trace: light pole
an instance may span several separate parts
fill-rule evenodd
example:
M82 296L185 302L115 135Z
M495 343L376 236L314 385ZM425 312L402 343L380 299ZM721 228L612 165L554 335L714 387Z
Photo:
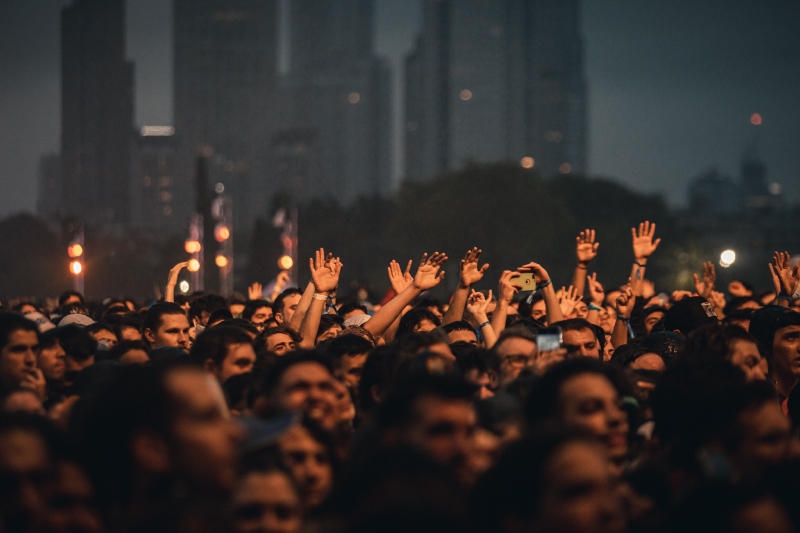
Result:
M85 286L84 279L84 248L85 240L84 229L82 223L75 223L71 226L72 230L71 239L67 251L70 258L69 269L73 277L73 290L84 295Z

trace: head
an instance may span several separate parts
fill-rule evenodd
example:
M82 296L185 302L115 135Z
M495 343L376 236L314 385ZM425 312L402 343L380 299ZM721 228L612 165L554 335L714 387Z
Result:
M214 312L220 309L224 309L230 313L227 301L221 296L213 294L205 294L192 300L188 314L190 320L194 325L204 328L208 326L209 319Z
M43 375L49 386L58 386L63 384L65 372L65 362L66 354L60 343L56 329L52 329L40 335L40 348L37 357L37 367L42 371Z
M144 365L150 362L147 345L141 341L122 341L116 345L106 353L106 359L117 361L124 365L139 364Z
M664 327L665 331L674 332L686 336L694 330L706 324L718 322L718 318L713 306L704 298L700 296L684 298L677 302L665 313L664 320Z
M441 322L436 315L426 308L414 308L409 311L401 318L397 333L398 338L408 333L427 332L432 330L440 326Z
M643 309L642 314L646 333L649 334L653 332L653 328L664 318L666 310L665 308L658 306L651 306Z
M630 394L624 379L615 368L604 364L597 358L580 357L566 360L550 368L535 385L528 399L526 414L531 428L547 423L579 427L590 434L607 449L612 459L619 463L626 457L628 450L628 433L629 427L626 413L622 408L622 398Z
M458 321L452 322L442 327L442 328L448 336L449 343L451 344L462 341L470 344L474 346L478 346L478 339L475 330L469 322L461 320L463 321Z
M330 492L334 479L334 443L330 435L312 420L304 419L302 424L296 424L279 437L277 445L280 458L290 471L300 491L300 497L304 508L309 510L317 507L323 502Z
M504 330L499 337L492 349L500 361L498 370L500 385L504 386L517 378L524 369L533 363L538 352L535 333L528 328L515 325Z
M342 334L344 319L337 315L329 314L325 314L320 318L320 322L315 339L315 345L326 340L335 338Z
M334 371L338 379L346 385L353 395L357 394L359 384L364 366L369 354L373 348L372 344L364 338L349 334L340 336L329 341L325 347L325 353L329 355L333 363Z
M275 300L273 304L273 310L274 318L279 325L289 325L296 310L303 292L296 288L288 288L281 293Z
M296 350L301 341L299 334L284 324L266 329L260 333L255 342L257 346L277 355L282 356Z
M577 356L592 357L600 359L601 347L604 343L604 338L602 341L597 337L598 333L595 327L586 320L577 318L563 321L556 324L561 327L562 333L562 346L568 350L568 356Z
M126 307L126 312L122 314L115 314L105 316L103 321L111 326L119 342L126 341L142 341L142 318L136 313L128 312Z
M240 476L233 496L232 503L237 533L300 533L303 525L303 507L299 489L288 469L278 464L270 465L249 465Z
M8 387L15 387L21 385L27 379L36 375L39 346L38 328L35 323L18 314L0 313L0 383Z
M499 386L499 382L498 369L500 365L500 360L495 353L485 349L477 348L473 348L458 359L458 367L465 381L474 386L476 390L474 395L476 399L483 400L494 396Z
M271 304L265 300L262 299L258 300L251 300L246 303L242 312L241 313L242 318L249 321L261 330L264 326L265 322L273 317L273 308Z
M84 296L80 292L74 291L65 291L59 296L58 303L58 307L63 307L72 304L77 303L84 307L85 303Z
M98 349L107 350L114 346L119 341L111 325L101 322L97 322L86 327L86 332L90 334L94 340L98 342Z
M768 370L766 366L767 361L761 358L756 339L741 327L735 325L717 324L712 323L697 329L688 335L685 350L686 356L695 358L708 357L726 361L738 368L744 373L747 381L765 381Z
M233 376L250 372L253 368L256 358L251 341L251 337L239 328L227 326L220 326L207 329L197 337L190 351L190 358L211 374L221 383Z
M183 310L175 303L160 302L151 306L145 314L142 325L142 335L151 348L168 347L178 347L188 351L189 343L189 321Z
M339 316L344 320L346 320L357 315L368 314L368 310L366 306L361 303L357 301L350 301L342 304L337 311L338 316Z

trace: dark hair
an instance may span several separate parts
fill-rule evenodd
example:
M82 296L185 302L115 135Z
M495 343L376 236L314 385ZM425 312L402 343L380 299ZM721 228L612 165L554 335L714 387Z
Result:
M226 357L230 346L236 344L245 344L250 345L251 339L249 335L237 327L221 326L205 329L195 340L192 346L189 354L192 361L201 366L207 359L211 359L218 366L222 364Z
M299 334L287 325L279 325L271 328L267 328L259 333L253 343L256 350L267 350L267 339L273 335L282 334L290 336L295 343L299 344L302 339Z
M373 396L373 388L375 388L378 394L383 396L391 386L400 366L407 357L396 344L376 347L371 353L364 364L358 390L358 397L359 405L364 412L370 412L378 405Z
M241 318L250 321L258 309L264 308L268 308L273 309L273 305L264 299L258 299L254 300L250 300L245 303L245 307L242 313Z
M450 375L423 374L419 373L408 379L400 380L381 404L377 414L377 423L380 428L394 428L401 429L405 427L412 421L415 414L416 403L419 399L430 396L450 400L460 400L471 402L474 391L472 387L461 379Z
M190 320L197 318L201 318L204 311L210 316L215 311L219 309L228 309L228 304L224 297L214 294L205 294L205 295L198 297L191 301L190 307L188 315Z
M95 333L101 331L107 331L115 334L113 327L109 324L102 322L96 322L89 325L84 328L86 332L90 334Z
M74 296L78 297L81 305L85 305L85 300L83 294L77 291L71 290L66 291L62 292L58 299L58 306L63 307L65 303L70 297Z
M230 327L234 327L251 334L256 337L259 333L259 330L251 323L245 319L237 318L231 318L218 323L214 327L219 327L223 326Z
M756 309L750 308L745 308L743 309L739 309L728 312L725 312L725 317L722 322L726 324L729 324L735 321L742 320L751 320L754 313L755 313Z
M150 330L155 333L162 324L162 316L167 315L181 315L186 316L186 314L182 308L176 304L168 302L158 302L160 303L153 304L146 312L142 321L141 330L142 334L146 330Z
M135 312L126 311L124 314L116 314L106 315L103 319L103 321L111 326L115 334L120 342L123 338L123 331L126 329L135 329L136 331L141 333L142 329L142 318Z
M427 319L437 327L441 326L441 322L437 316L429 310L425 308L414 308L410 310L401 318L396 335L398 338L410 333L414 333L414 328Z
M344 319L338 315L326 313L321 316L319 326L315 335L315 339L335 326L339 325L338 326L343 329Z
M336 366L338 366L343 356L353 356L371 352L373 348L372 343L362 337L351 334L343 334L327 342L325 348L325 352L333 361Z
M272 306L273 312L275 314L281 313L283 316L284 312L284 302L286 298L293 295L298 294L302 295L302 291L297 288L291 287L286 289L279 295L275 299Z
M12 333L19 330L28 331L36 333L38 338L38 328L35 322L15 313L0 312L0 350L8 344Z
M739 325L712 323L703 326L691 332L687 337L684 353L687 357L698 358L708 357L728 362L730 346L734 340L743 340L758 345L756 338Z
M762 307L761 303L752 296L743 296L734 298L726 304L723 310L723 314L726 316L732 312L740 310L741 306L749 302L753 302L757 303L761 307Z
M142 341L136 341L124 340L119 342L110 349L104 352L104 359L109 360L119 361L121 357L131 350L141 350L148 354L148 346Z
M57 328L53 328L43 333L39 333L39 345L40 349L47 349L51 348L56 345L59 341L57 330Z
M560 321L552 325L561 327L562 332L588 330L592 332L597 339L597 332L592 324L586 320L581 318L574 318Z
M442 303L437 299L432 297L424 296L426 297L420 297L416 299L411 303L414 308L429 308L433 307L437 308L441 313L442 309Z
M472 370L476 370L482 374L491 371L496 371L501 363L500 358L494 353L486 349L473 347L473 349L465 353L457 359L458 367L463 375Z
M334 372L328 359L314 351L308 350L301 350L278 357L274 364L268 369L261 384L263 393L267 396L272 396L275 392L276 388L285 372L295 365L307 363L315 363L322 366L333 376Z
M442 326L441 327L444 332L448 334L455 331L467 331L475 333L475 330L470 323L464 320L454 321Z
M220 308L213 311L210 315L208 320L208 324L212 324L224 321L233 319L233 315L227 306L226 308Z
M67 356L78 362L83 362L94 356L97 350L97 342L89 333L85 328L75 325L67 325L56 329L60 344Z
M361 303L357 301L351 301L345 303L341 305L337 311L338 316L344 318L344 316L356 310L362 310L365 314L369 312L368 311L367 307Z
M533 305L544 299L542 293L536 291L534 294L526 298L523 298L519 303L518 307L518 311L519 315L525 318L532 319Z
M530 426L535 427L543 423L554 422L558 417L561 389L565 382L576 376L586 374L595 374L607 378L617 391L620 397L631 395L631 389L626 379L617 368L604 364L594 357L575 357L559 363L550 368L533 387L527 401L526 410L526 416Z
M418 353L431 346L437 344L449 344L449 339L445 333L440 329L436 329L428 332L422 332L408 333L398 338L397 343L398 348L408 354L412 355Z

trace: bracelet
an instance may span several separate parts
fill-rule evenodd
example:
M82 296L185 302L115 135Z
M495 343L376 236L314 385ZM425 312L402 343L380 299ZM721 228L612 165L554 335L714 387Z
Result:
M634 263L635 264L641 268L646 268L646 263L642 264L635 260Z
M626 322L630 322L631 317L629 316L627 316L617 315L616 319L621 320Z
M537 288L540 289L542 289L552 284L552 279L548 279L548 280L539 284Z
M794 294L790 295L785 293L779 293L777 297L777 299L782 299L790 301L800 299L800 294Z
M602 307L599 306L593 303L589 303L588 305L588 309L591 311L602 311Z
M321 301L326 301L328 298L327 294L321 293L316 293L316 291L313 295L313 299Z
M578 270L579 269L588 270L588 264L583 264L579 262L577 265Z
M490 322L488 321L486 321L479 326L479 330L487 326L490 326Z

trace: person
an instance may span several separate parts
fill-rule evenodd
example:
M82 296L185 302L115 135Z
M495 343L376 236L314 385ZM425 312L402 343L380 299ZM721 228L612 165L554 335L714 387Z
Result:
M627 412L622 409L622 398L630 395L631 391L625 380L611 367L602 363L598 358L578 357L563 361L550 368L534 386L527 400L526 414L529 425L534 428L547 423L579 427L586 431L605 447L611 459L620 468L628 457L629 445L629 424Z
M729 325L713 323L697 329L688 335L686 345L684 349L687 357L714 357L727 361L741 370L748 381L764 381L768 372L767 360L761 357L756 339L746 331L737 325Z
M470 323L463 320L448 323L441 328L447 333L450 344L461 341L466 342L474 346L478 346L478 339L474 329Z
M286 289L274 300L272 308L275 321L280 325L289 325L300 302L302 291L296 288L291 287Z
M256 355L251 342L251 337L239 328L228 326L219 326L206 329L198 336L193 344L189 354L191 359L215 377L221 384L226 382L231 377L252 371L256 359Z
M271 304L265 300L261 299L251 300L246 303L241 315L242 318L249 321L260 330L263 330L265 324L273 315L273 309Z
M775 305L765 307L756 311L751 319L750 332L757 340L761 351L769 363L770 369L770 376L782 398L787 398L800 378L800 313Z
M567 351L568 356L578 356L591 357L600 359L601 347L604 343L604 339L600 341L597 331L593 325L584 319L578 318L566 320L553 324L560 327L562 332L562 345Z
M254 462L245 466L233 495L232 504L236 529L237 533L301 533L303 526L303 507L299 490L289 470L279 463L271 464L259 464Z
M329 341L321 348L326 355L331 358L336 377L347 387L354 398L356 397L363 369L369 354L373 348L371 343L359 336L347 334L339 336Z
M39 350L38 328L35 323L19 315L10 313L0 313L0 385L7 388L26 387L36 391L41 400L45 399L46 380L42 372L37 366L37 357Z
M258 347L279 356L295 351L299 346L301 339L298 333L285 325L281 325L264 329L257 337L255 343Z
M162 347L178 347L188 352L189 348L189 321L185 312L177 304L164 302L153 304L147 311L142 322L142 336L151 349Z
M535 334L529 328L515 324L502 332L492 350L501 362L498 371L499 386L506 386L521 375L523 370L532 365L538 353Z
M476 399L483 400L494 396L499 386L498 369L500 365L500 361L494 353L485 349L472 347L461 357L457 356L458 366L466 383L473 385L476 389L474 396Z
M229 312L227 302L223 297L213 294L204 294L194 298L191 302L188 314L190 322L198 329L197 334L199 335L208 325L209 319L214 312L218 310L223 309Z
M55 329L52 329L40 335L39 350L37 357L37 367L41 370L46 382L48 393L58 393L63 392L66 367L65 361L66 353L62 347L59 340L58 333Z

